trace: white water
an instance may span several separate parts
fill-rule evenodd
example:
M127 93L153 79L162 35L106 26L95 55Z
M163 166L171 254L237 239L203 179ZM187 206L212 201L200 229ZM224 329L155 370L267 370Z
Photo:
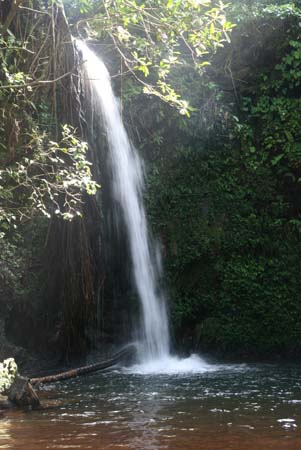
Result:
M209 365L196 356L181 360L170 355L169 332L168 319L165 302L159 288L157 276L159 271L153 254L151 241L148 231L146 217L142 197L142 193L144 186L143 173L141 161L127 134L123 124L118 102L114 95L111 85L110 76L103 62L82 41L77 41L77 47L82 53L85 75L90 84L92 93L94 117L104 121L109 146L114 194L122 209L129 239L135 284L142 308L142 314L140 356L140 365L132 369L142 373L156 373L201 372L208 369Z
M209 372L219 370L220 366L207 363L197 355L193 354L187 358L181 358L174 356L168 355L163 358L147 361L136 365L124 370L128 373L134 373L143 375L152 374L166 374L170 375L179 374L185 374Z
M165 303L158 288L157 277L157 269L154 258L152 256L150 239L148 234L146 217L142 199L143 181L143 172L141 162L136 151L130 141L123 124L119 108L119 104L113 92L108 71L103 63L83 42L77 42L77 46L82 52L86 74L92 85L95 117L99 116L101 110L105 125L110 152L114 194L122 209L127 229L129 240L135 283L142 307L142 323L141 332L142 336L141 361L146 361L163 358L169 354L169 338L168 321Z

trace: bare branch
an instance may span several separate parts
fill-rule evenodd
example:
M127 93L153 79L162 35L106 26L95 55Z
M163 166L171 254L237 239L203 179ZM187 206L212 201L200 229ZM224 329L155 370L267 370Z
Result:
M55 83L60 80L68 76L73 74L74 70L74 69L52 80L38 80L31 83L24 84L6 85L0 86L0 90L5 89L20 89L26 87L32 87L42 85L50 84Z

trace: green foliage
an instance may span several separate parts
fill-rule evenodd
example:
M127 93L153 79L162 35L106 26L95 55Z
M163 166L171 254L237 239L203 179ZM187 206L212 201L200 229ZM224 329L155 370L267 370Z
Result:
M53 333L54 321L63 315L64 304L70 302L73 316L78 316L75 305L92 304L90 292L94 289L89 269L90 243L84 234L89 227L84 220L75 220L70 224L55 218L71 219L82 216L92 202L89 196L95 194L98 185L92 178L87 145L82 138L80 106L78 92L77 56L74 51L71 34L59 1L53 0L45 2L26 2L15 10L15 14L6 31L0 35L0 260L0 312L4 343L6 334L12 336L15 342L30 347L36 337L35 348L46 337L48 304L55 303L55 312L51 326ZM47 277L51 273L55 273L58 287L51 298ZM11 1L1 2L0 13L1 31ZM57 232L57 242L51 246L55 260L47 246L54 233L55 225L65 231ZM82 1L80 9L86 11L90 3ZM69 283L76 294L72 296L65 287ZM72 269L65 270L68 262ZM13 346L9 346L7 351L13 351ZM77 253L71 253L76 246Z
M229 36L233 26L226 18L225 11L227 6L222 1L204 0L200 1L192 0L187 1L169 0L150 0L143 2L132 0L121 0L115 1L105 0L98 5L95 13L87 22L93 35L105 39L109 37L122 58L123 62L127 68L143 84L145 93L154 95L171 105L176 106L180 113L184 115L190 115L190 109L187 101L183 100L172 84L170 75L173 68L179 66L188 64L193 65L198 72L202 73L204 68L208 63L209 54L213 53L226 42L230 40ZM78 29L86 23L82 18L78 23Z
M64 6L66 13L69 18L78 18L86 14L90 14L98 3L94 0L64 0Z
M251 19L261 20L261 18L272 19L278 18L279 19L285 19L288 17L300 17L300 13L301 1L273 0L275 1L267 0L232 0L229 12L229 17L237 23L245 22Z
M39 213L49 218L52 212L66 219L71 219L76 215L81 215L80 211L82 200L81 193L95 194L98 185L91 178L90 164L86 158L87 144L78 140L70 127L63 125L62 139L59 143L50 140L46 133L35 129L31 129L29 145L23 151L24 156L15 163L0 171L0 222L2 229L6 229L13 221L14 225L25 218L30 218Z
M54 214L70 219L81 214L84 194L95 194L98 184L92 180L90 166L86 154L88 149L86 143L79 139L77 130L68 125L58 123L57 104L57 93L49 98L48 77L53 78L52 72L49 76L47 70L52 70L53 46L49 45L49 18L55 11L55 2L50 2L49 9L41 5L40 28L31 23L32 15L27 16L26 29L28 36L16 37L20 35L9 30L5 37L0 36L0 114L3 119L0 125L0 231L6 231L12 224L15 228L18 222L30 219L37 214L49 217ZM44 41L38 53L39 58L35 56L35 47L38 40ZM52 92L59 91L60 87L53 84ZM49 63L41 64L41 60Z
M301 207L300 127L298 119L301 113L300 92L300 43L297 30L283 39L281 48L276 49L283 55L274 66L262 67L258 77L248 88L248 96L240 97L237 91L238 111L231 112L233 105L215 83L202 86L204 98L213 92L212 106L216 119L211 124L211 132L205 134L200 105L194 98L194 111L191 118L192 126L184 125L167 111L157 109L163 124L153 131L161 135L160 148L164 147L164 155L155 148L147 148L152 168L148 177L149 186L148 203L150 219L162 243L165 260L165 266L173 301L171 308L172 319L179 342L190 337L200 349L229 354L265 356L279 354L285 356L301 353L301 309L299 294L301 288L300 269L301 246L300 241ZM200 98L200 91L189 83L194 96ZM187 78L181 77L182 91L186 90Z
M292 225L290 217L286 217L290 209L270 167L243 167L245 154L217 152L209 155L196 150L187 155L179 157L168 174L161 175L157 185L151 184L152 206L151 213L152 221L164 245L167 273L170 279L171 293L173 299L172 316L179 337L189 329L198 329L198 337L201 348L228 353L240 352L264 354L295 348L295 340L301 338L297 330L301 311L299 303L300 280L299 276L301 247L298 234Z
M257 95L253 98L246 98L244 102L244 109L248 116L248 122L241 128L242 142L247 154L246 163L250 165L255 169L263 165L269 166L275 175L285 194L286 201L294 204L301 192L301 136L298 117L301 111L300 92L301 58L301 46L299 41L290 40L288 52L269 74L263 74ZM291 219L297 222L300 218L300 211L298 207L295 211L296 216Z

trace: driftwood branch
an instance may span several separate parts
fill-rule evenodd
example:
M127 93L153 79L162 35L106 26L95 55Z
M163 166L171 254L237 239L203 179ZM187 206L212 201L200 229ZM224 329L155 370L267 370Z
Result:
M69 379L88 374L93 372L107 369L116 366L121 360L126 358L132 355L136 349L135 345L131 345L117 353L113 355L110 359L93 364L84 366L53 375L46 376L42 377L32 378L30 380L31 385L35 385L41 383L50 383Z
M116 366L121 361L133 355L136 351L136 346L133 344L118 352L109 359L93 364L74 369L53 375L28 379L28 378L17 375L9 389L5 394L8 398L8 401L4 401L0 399L0 409L9 408L13 405L23 408L23 407L30 408L39 408L41 405L39 397L33 386L42 383L51 383L66 380L98 371L107 369Z

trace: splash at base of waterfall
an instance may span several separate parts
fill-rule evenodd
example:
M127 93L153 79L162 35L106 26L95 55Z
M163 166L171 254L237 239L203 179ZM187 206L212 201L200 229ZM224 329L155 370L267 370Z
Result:
M210 364L196 354L193 354L189 357L185 358L181 358L174 356L167 356L162 358L151 360L141 364L136 364L128 368L123 369L128 373L147 375L148 374L185 374L210 372L214 371L219 370L220 366L215 364Z

